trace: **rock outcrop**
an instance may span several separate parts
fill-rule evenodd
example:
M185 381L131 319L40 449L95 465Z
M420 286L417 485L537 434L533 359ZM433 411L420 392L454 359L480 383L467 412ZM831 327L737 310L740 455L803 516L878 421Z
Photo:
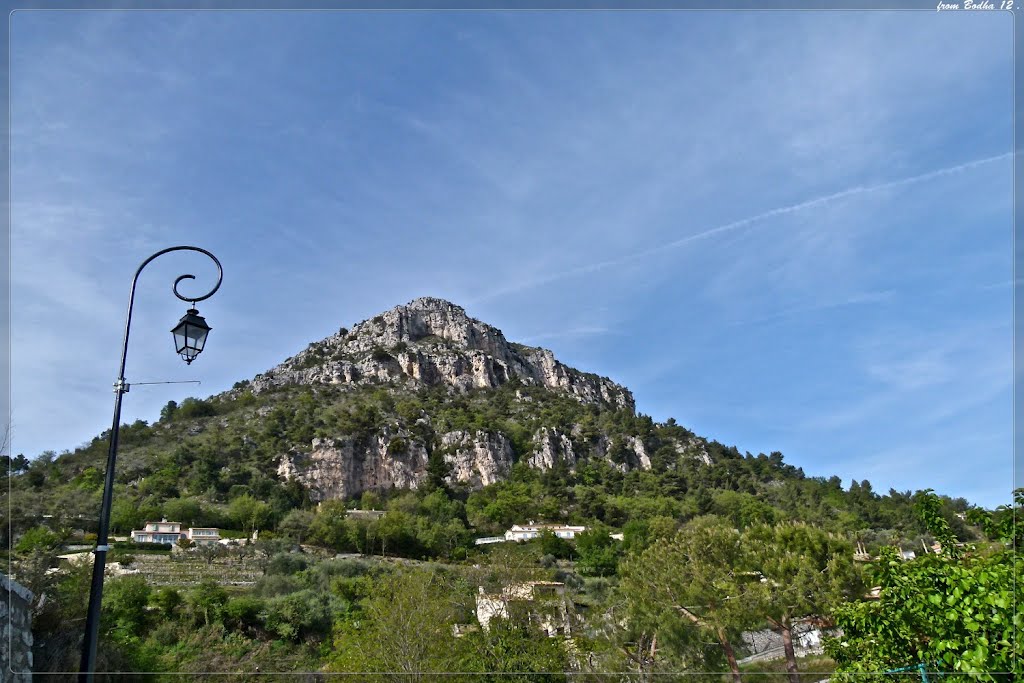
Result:
M384 433L362 442L349 437L337 439L314 439L310 453L290 453L282 457L277 470L279 476L284 479L295 478L308 489L314 501L351 498L366 490L397 488L417 488L425 477L428 457L425 447L420 443Z
M275 368L256 376L249 386L256 395L272 386L287 384L398 382L412 387L443 384L461 392L475 388L495 388L515 377L522 382L565 392L584 403L605 405L619 409L635 410L634 398L628 390L606 378L578 371L559 362L549 350L509 343L498 329L469 317L463 308L437 298L420 298L370 319L313 344Z
M366 490L398 488L416 489L426 480L429 454L425 444L410 439L407 433L386 431L362 442L347 437L336 439L314 439L310 453L293 452L281 457L276 474L283 479L296 479L308 489L314 501L353 498ZM506 435L481 431L472 432L460 430L438 435L437 451L449 467L447 483L477 489L508 479L515 458L512 446ZM533 436L531 452L523 458L530 467L546 472L563 463L570 472L575 472L577 465L589 457L602 459L623 472L638 468L649 471L651 463L641 438L629 436L617 450L606 437L599 438L589 454L568 435L557 429L543 428ZM689 445L677 444L677 450L682 456L700 458L708 465L710 460L700 440L693 440Z
M306 487L314 501L352 498L367 490L398 488L416 489L426 480L429 455L424 444L408 438L407 434L386 432L362 442L351 438L331 439L314 439L310 453L293 452L281 457L276 474L283 479L296 479ZM479 432L454 431L440 435L441 454L451 470L447 480L450 484L465 484L474 489L493 484L508 477L513 461L513 450L505 435Z
M533 437L534 451L527 459L527 464L531 467L542 470L549 470L555 467L557 463L564 462L570 471L574 472L578 458L571 439L566 435L555 429L543 428Z
M487 433L479 431L472 434L463 430L442 435L440 441L446 463L452 468L448 479L449 483L462 483L474 488L480 488L503 480L508 477L513 461L514 454L510 443L504 435Z

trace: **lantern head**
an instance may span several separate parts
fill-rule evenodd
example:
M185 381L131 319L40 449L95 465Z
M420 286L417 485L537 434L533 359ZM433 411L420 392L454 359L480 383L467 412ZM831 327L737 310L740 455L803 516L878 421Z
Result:
M208 334L211 329L207 324L204 318L198 315L198 311L191 307L181 319L176 327L172 329L177 353L189 364L202 352Z

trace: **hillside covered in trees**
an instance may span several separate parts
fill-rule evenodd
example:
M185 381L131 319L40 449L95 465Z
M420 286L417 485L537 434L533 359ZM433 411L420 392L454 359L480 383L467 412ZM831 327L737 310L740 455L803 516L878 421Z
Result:
M753 455L636 413L630 392L612 381L562 365L549 351L517 345L447 301L421 299L339 332L220 395L168 403L156 422L122 425L110 530L119 537L161 518L254 540L232 548L169 550L118 543L111 558L128 573L106 581L99 670L172 671L422 671L598 673L602 671L739 671L743 630L772 629L789 638L793 624L810 618L828 629L861 602L867 590L886 581L874 573L893 548L923 555L938 540L947 553L959 542L1000 567L1015 554L1002 555L1008 513L977 511L965 500L907 491L877 492L869 482L807 476L777 453ZM88 566L56 559L94 541L109 433L102 433L73 452L8 458L10 488L0 528L17 578L36 592L36 671L74 670L88 592ZM481 590L494 595L523 580L558 583L572 636L540 636L534 609L512 609L488 630L478 626L473 607ZM502 535L511 525L534 521L583 525L588 530L570 541L546 534L531 542L477 546L474 538ZM831 655L826 666L853 671L920 661L909 649L878 659ZM1005 654L1007 646L987 638L985 648ZM374 515L351 514L352 509L382 511ZM985 671L984 656L971 666Z

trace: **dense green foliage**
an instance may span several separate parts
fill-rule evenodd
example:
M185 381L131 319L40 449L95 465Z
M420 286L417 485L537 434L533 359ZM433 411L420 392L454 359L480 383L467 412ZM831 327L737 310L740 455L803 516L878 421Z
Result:
M694 519L671 538L661 539L623 563L620 587L628 613L642 637L663 642L661 662L652 656L636 660L640 666L655 669L665 666L666 654L676 656L667 663L684 662L704 669L724 657L737 682L740 672L734 651L740 630L755 629L765 622L789 644L795 619L809 616L818 617L830 613L833 606L856 595L862 588L852 557L852 548L841 538L804 523L785 523L755 526L742 531L718 516ZM705 641L675 642L685 625L704 633ZM785 645L789 673L795 678L797 671L793 646ZM721 645L708 651L706 638Z
M986 514L986 526L997 546L988 549L976 544L960 547L941 512L939 498L927 492L919 497L918 506L921 517L942 546L941 551L906 562L899 560L895 548L885 549L873 568L873 577L880 589L878 600L853 602L835 611L837 624L843 629L843 636L829 643L828 651L838 664L838 672L878 672L922 664L930 671L968 673L977 680L1014 680L1020 677L1024 660L1024 617L1014 608L1024 596L1021 548L1013 544L1013 528L999 523L1011 511L1008 507L995 517ZM1017 515L1024 509L1024 490L1017 490ZM849 677L853 680L863 680L863 676Z

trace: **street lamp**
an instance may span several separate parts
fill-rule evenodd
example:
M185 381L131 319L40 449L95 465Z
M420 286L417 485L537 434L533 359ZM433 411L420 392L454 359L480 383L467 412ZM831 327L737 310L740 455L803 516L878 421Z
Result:
M206 323L204 318L198 315L198 311L194 308L190 308L172 331L175 339L176 350L189 365L203 349L207 335L211 329Z
M204 254L214 261L218 270L217 284L206 294L198 297L183 297L178 291L178 284L184 279L196 279L192 274L181 275L175 281L172 287L173 294L182 301L190 302L191 306L173 331L176 350L187 363L191 364L203 349L210 328L195 308L195 304L212 296L220 288L223 272L219 260L210 252L194 246L176 246L159 251L143 261L135 273L131 285L118 380L114 383L115 401L96 548L93 552L95 556L83 645L79 681L92 683L94 673L106 557L108 550L108 532L112 501L115 462L118 442L122 396L128 392L130 385L125 381L124 374L136 283L143 268L156 258L164 254L175 251L194 251Z

